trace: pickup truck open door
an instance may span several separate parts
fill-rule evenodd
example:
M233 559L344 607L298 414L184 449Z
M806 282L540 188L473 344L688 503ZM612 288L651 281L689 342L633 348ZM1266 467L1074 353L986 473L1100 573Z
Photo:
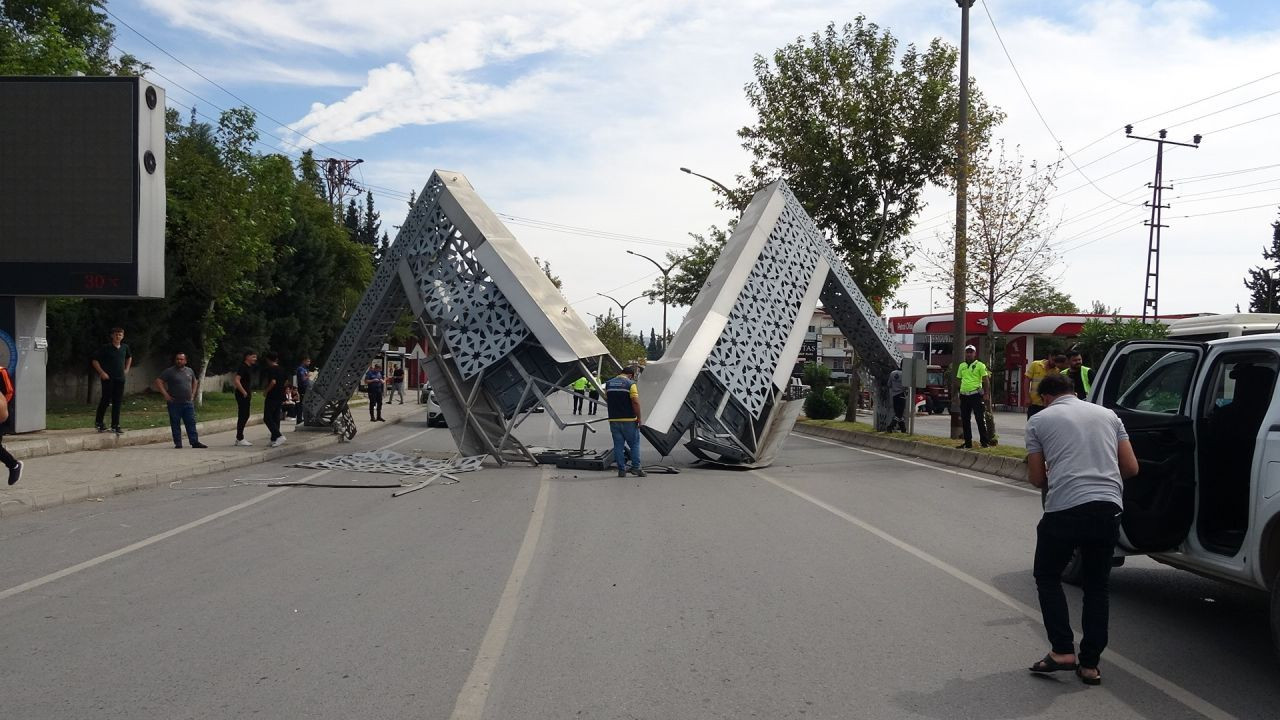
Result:
M1108 354L1095 381L1090 400L1114 411L1124 424L1139 462L1140 474L1125 481L1121 546L1129 551L1146 553L1172 550L1182 543L1193 526L1196 503L1196 441L1192 396L1208 349L1204 343L1181 341L1130 341L1117 344Z

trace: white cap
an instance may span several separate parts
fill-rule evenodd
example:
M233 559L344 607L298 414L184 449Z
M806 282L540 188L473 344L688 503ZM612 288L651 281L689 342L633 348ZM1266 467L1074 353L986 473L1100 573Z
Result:
M973 345L968 345L963 349L967 352L972 351L976 352L976 347Z

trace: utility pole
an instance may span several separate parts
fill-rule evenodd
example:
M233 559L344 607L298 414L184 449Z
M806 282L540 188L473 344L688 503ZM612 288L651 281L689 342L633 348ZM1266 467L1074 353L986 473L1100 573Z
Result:
M959 382L957 369L962 357L966 339L967 221L967 175L969 160L968 122L969 88L969 16L974 0L955 0L961 11L961 29L958 130L957 137L956 200L953 323L950 375L950 396L951 438L959 438L962 433L961 426Z
M357 165L363 163L362 159L351 160L347 159L323 158L318 161L321 165L325 175L327 198L329 203L339 217L342 211L342 207L349 193L354 194L360 192L360 187L350 179L351 169Z
M1161 224L1162 210L1170 206L1162 204L1162 191L1173 187L1163 185L1162 174L1163 147L1167 144L1192 148L1198 148L1202 138L1201 134L1194 134L1192 144L1166 140L1167 132L1164 128L1158 131L1158 138L1143 137L1132 135L1133 125L1125 125L1125 135L1131 139L1157 142L1157 152L1154 179L1150 186L1153 190L1152 200L1145 204L1151 208L1150 219L1143 224L1150 227L1142 318L1144 323L1158 321L1158 301L1161 229L1168 226Z

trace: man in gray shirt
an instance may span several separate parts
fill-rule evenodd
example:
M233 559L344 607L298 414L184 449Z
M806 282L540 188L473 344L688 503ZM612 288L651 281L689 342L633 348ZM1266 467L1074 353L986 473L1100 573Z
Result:
M1044 491L1044 514L1037 528L1034 574L1045 628L1052 648L1050 653L1030 667L1031 672L1044 673L1072 669L1086 685L1100 685L1099 658L1108 641L1108 581L1123 508L1123 479L1137 475L1138 464L1124 426L1112 410L1077 399L1070 379L1060 375L1049 375L1042 380L1038 389L1046 408L1028 420L1025 435L1029 482ZM1081 653L1076 655L1066 598L1061 585L1061 575L1077 549L1081 556L1083 600Z
M187 365L187 359L184 353L179 352L174 355L174 364L162 372L154 382L154 386L165 398L167 406L175 448L179 449L183 448L181 430L184 423L191 448L203 449L208 446L199 443L193 399L197 388L197 382L193 372Z
M888 431L891 432L896 429L902 432L908 432L904 417L907 404L907 389L903 382L903 372L899 369L895 369L889 375L889 392L891 397L894 417L890 424Z

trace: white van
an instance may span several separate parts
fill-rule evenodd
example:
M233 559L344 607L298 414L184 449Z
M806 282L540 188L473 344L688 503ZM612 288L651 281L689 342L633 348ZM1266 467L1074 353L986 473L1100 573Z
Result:
M1249 314L1239 313L1235 314L1207 315L1174 320L1168 323L1168 337L1176 339L1206 341L1261 334L1280 332L1280 314L1253 313Z
M1273 642L1280 653L1280 400L1277 396L1277 380L1280 375L1280 334L1245 336L1205 342L1183 340L1129 341L1117 344L1105 357L1088 399L1116 411L1126 428L1140 465L1139 474L1125 482L1120 554L1147 554L1157 561L1208 577L1271 592L1270 618Z

